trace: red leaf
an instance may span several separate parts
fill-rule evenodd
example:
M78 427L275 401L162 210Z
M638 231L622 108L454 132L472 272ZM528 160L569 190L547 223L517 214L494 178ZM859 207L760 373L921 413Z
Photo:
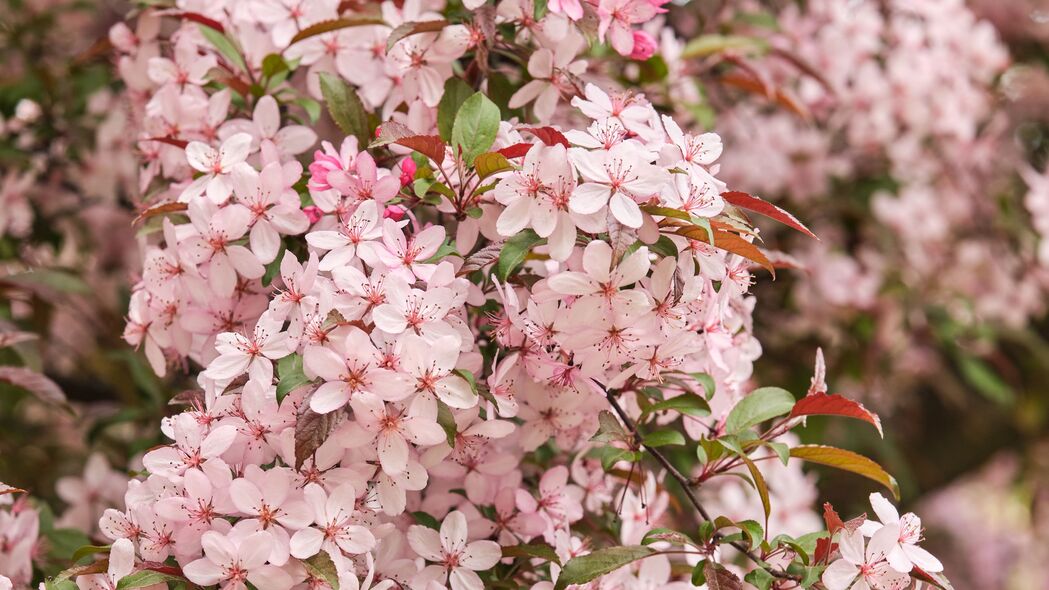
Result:
M498 153L509 159L524 157L533 145L530 143L522 142L497 150Z
M837 394L817 393L808 395L797 401L790 414L790 418L812 415L828 415L849 417L870 423L878 430L879 434L883 436L882 428L879 417L859 403Z
M719 78L720 82L726 85L735 87L745 91L771 99L793 112L799 117L807 122L812 120L812 116L807 107L788 89L771 87L752 73L734 71L725 74Z
M57 384L43 374L24 367L10 366L2 366L0 370L0 380L29 391L42 401L61 406L72 412L65 395Z
M142 212L132 221L134 225L146 219L157 216L172 213L185 211L189 208L187 203L170 202L158 205L150 208Z
M443 162L446 154L446 146L439 136L433 135L415 135L396 140L394 143L411 149L425 155L439 165Z
M762 199L741 191L729 191L721 194L722 198L727 202L737 207L749 210L776 220L798 231L818 240L820 239L794 216L788 212Z
M0 496L11 494L22 493L26 493L25 490L7 485L7 484L0 482Z
M518 130L531 133L537 137L549 146L560 144L567 148L571 146L563 134L555 128L547 126L541 127L523 127Z
M825 502L823 506L824 510L824 518L829 534L832 536L840 529L844 528L844 523L833 507L829 502Z
M199 23L215 30L221 33L225 33L223 25L217 21L195 12L182 12L179 16L184 19L193 21Z
M379 147L393 143L406 147L425 155L439 165L444 160L446 153L446 146L439 136L433 135L421 135L414 132L405 125L392 121L388 121L378 126L376 139L370 144L371 148Z
M835 547L830 538L817 538L816 546L813 557L813 564L825 563L829 558Z
M736 254L753 262L768 270L775 278L775 268L759 247L735 233L714 228L714 234L713 245L718 248ZM701 242L709 243L708 235L704 228L697 226L678 226L676 234Z
M185 149L189 143L186 141L173 138L169 137L158 137L151 137L139 141L153 141L163 143L177 147L181 149Z

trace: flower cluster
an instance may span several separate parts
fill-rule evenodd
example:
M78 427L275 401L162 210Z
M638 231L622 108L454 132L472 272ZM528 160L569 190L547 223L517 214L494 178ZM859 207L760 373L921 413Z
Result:
M803 444L789 432L810 415L838 415L881 426L879 419L857 403L826 391L820 358L813 387L800 401L783 388L754 388L750 376L762 349L752 332L754 272L775 268L744 211L765 215L811 236L793 215L720 181L721 137L686 131L645 97L603 80L618 64L652 58L657 38L649 32L662 3L645 0L464 2L464 6L389 0L374 6L329 2L178 3L173 10L145 9L134 24L111 29L140 153L142 273L131 294L124 340L142 349L156 375L195 377L197 386L172 400L187 407L160 424L168 443L144 450L139 474L126 485L123 508L105 508L97 529L112 544L77 553L109 556L59 575L54 584L129 589L165 582L234 589L383 588L478 590L487 587L680 587L716 578L733 587L818 579L836 550L810 509L816 491L800 460L843 467L897 491L894 480L869 459L835 447ZM119 478L96 460L82 481L66 480L69 524L107 504ZM937 573L927 560L907 570L895 552L888 558L902 579ZM919 533L909 522L899 550L913 562ZM597 61L587 42L596 40L613 48ZM884 516L879 541L901 525ZM320 120L321 101L340 134Z
M33 560L36 553L39 533L39 514L29 503L27 497L18 490L0 482L0 573L0 588L25 587L32 581Z

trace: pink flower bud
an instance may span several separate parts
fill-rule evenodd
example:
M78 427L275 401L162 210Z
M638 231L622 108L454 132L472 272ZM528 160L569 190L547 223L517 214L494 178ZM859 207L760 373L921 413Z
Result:
M404 218L406 211L403 207L396 205L391 205L386 207L383 213L383 217L391 219L395 221L399 221Z
M417 166L412 158L408 157L403 159L400 163L400 181L402 186L406 186L412 182L417 169Z
M318 222L322 218L323 214L320 208L314 205L306 206L302 210L307 216L311 224Z
M633 32L634 46L629 58L640 61L647 60L653 56L657 48L657 43L654 37L650 34L641 30L637 30Z

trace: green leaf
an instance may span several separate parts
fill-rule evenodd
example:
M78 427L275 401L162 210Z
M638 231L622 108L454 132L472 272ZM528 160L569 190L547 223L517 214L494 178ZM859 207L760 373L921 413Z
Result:
M770 441L764 443L775 452L784 465L788 465L790 454L790 449L788 445L780 442Z
M687 535L678 531L666 528L658 528L648 531L641 540L641 545L649 545L656 542L666 542L677 545L690 546L696 546L696 542Z
M428 528L439 531L440 527L440 522L437 521L436 518L426 512L417 511L411 513L417 523Z
M202 25L198 25L199 30L208 42L212 45L233 65L245 72L249 70L243 57L232 39L225 34L218 31L210 27Z
M658 240L653 244L649 244L649 249L656 254L666 257L677 257L679 253L677 247L669 237L661 234Z
M762 474L754 462L745 454L739 456L745 463L751 475L751 477L760 497L764 513L764 528L767 530L771 509L769 494L767 484Z
M707 560L704 566L704 575L708 590L742 590L742 584L737 576L719 564L717 564L710 560Z
M303 97L295 100L294 102L300 106L306 111L311 123L316 123L319 119L321 111L321 106L319 102L311 98Z
M441 20L421 21L417 22L413 21L401 24L391 31L387 40L387 52L389 52L398 42L407 37L412 35L429 32L440 32L451 23L446 20Z
M713 377L706 373L698 372L688 373L695 380L704 388L705 396L708 401L714 396L716 389L716 385Z
M15 274L5 277L0 277L0 283L12 284L17 287L36 292L43 290L61 293L78 294L91 293L91 287L80 278L73 273L57 269L39 269L31 271Z
M302 561L305 568L310 574L323 580L329 584L333 590L339 590L338 570L328 553L323 550L315 555Z
M573 584L584 584L633 562L653 554L656 550L645 546L619 546L596 550L588 554L570 559L565 565L555 586L555 590L562 590Z
M445 432L448 445L453 448L455 447L455 441L457 434L457 425L449 406L439 399L437 400L438 410L437 420L439 424Z
M465 162L473 162L477 156L487 151L493 144L499 129L500 117L500 112L498 107L482 93L478 92L473 95L463 102L455 118L452 130L451 144L458 147L462 153L462 157Z
M769 590L776 579L766 570L763 568L759 567L752 570L745 575L744 581L754 586L760 590Z
M277 364L277 368L279 379L276 391L276 395L278 402L283 400L291 391L303 385L310 383L310 379L305 374L303 368L303 359L301 355L297 354L291 354L280 359Z
M290 68L288 64L282 56L276 53L267 55L263 60L262 65L262 75L266 78L271 78L277 74L283 72L288 71Z
M120 580L117 585L117 590L131 590L151 586L157 584L165 584L168 582L186 582L187 580L183 577L152 570L143 570L134 572Z
M629 440L629 436L616 417L609 410L603 410L598 414L599 429L590 440L594 442L602 442L625 441Z
M84 545L77 549L72 555L70 559L71 562L76 563L86 557L101 553L109 553L111 549L111 545L104 545L100 546L90 545Z
M69 528L56 528L43 532L49 544L48 556L58 561L65 561L70 560L74 553L80 548L90 543L90 538L80 530Z
M366 145L371 138L371 130L368 121L368 115L361 100L354 89L338 76L323 71L319 76L321 90L329 113L341 130L348 135L352 135L358 138L361 146Z
M684 394L659 402L653 404L644 410L641 416L642 421L646 414L652 414L663 411L675 411L681 414L696 417L700 417L709 416L711 412L710 406L704 398L692 393L684 393Z
M512 237L504 243L494 270L495 276L501 281L505 282L509 276L522 264L531 248L544 240L531 229L526 229Z
M642 438L642 442L649 447L658 447L672 445L677 445L679 446L687 444L683 434L676 430L664 429L666 430L659 430L645 434Z
M763 387L755 390L745 397L730 411L725 424L726 431L730 434L737 434L755 425L778 416L788 413L792 408L795 402L794 396L789 392L783 389L775 387Z
M514 169L514 167L504 155L496 152L486 152L477 156L474 161L474 166L480 179L482 180L498 173Z
M504 546L502 548L502 556L507 557L518 558L516 557L538 558L561 565L559 558L553 547L546 543L542 542L531 542L533 543Z
M444 88L444 93L438 105L437 124L440 137L445 141L451 141L454 122L461 106L476 91L460 78L453 76L446 81Z
M761 38L732 35L708 34L695 38L686 44L680 57L684 59L703 57L728 51L754 53L759 53L767 50L767 43Z
M535 21L539 21L543 19L548 11L548 0L535 0L533 4L534 4L534 8L533 17Z
M860 454L834 447L819 445L801 445L790 450L791 457L851 472L860 475L877 482L889 489L895 498L899 499L899 488L896 480L874 461Z
M283 239L280 243L280 247L277 255L275 259L265 266L265 271L262 280L262 284L267 287L271 285L273 280L280 272L280 266L283 259L286 248Z
M1015 395L1011 388L984 362L971 356L959 356L959 367L965 380L975 388L977 392L989 400L1004 406L1012 405L1015 401Z

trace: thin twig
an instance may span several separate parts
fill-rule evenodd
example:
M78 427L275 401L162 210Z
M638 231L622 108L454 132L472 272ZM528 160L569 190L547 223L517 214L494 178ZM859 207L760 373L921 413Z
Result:
M611 392L606 392L606 396L611 406L634 436L644 447L666 470L682 489L690 502L696 509L705 521L713 521L708 512L690 488L689 479L682 474L664 455L655 448L644 443L636 425L619 404ZM747 546L740 542L734 541L729 544L768 572L773 577L797 581L799 577L789 573L766 567L761 559L752 553ZM715 534L713 539L717 540L721 538L721 534Z

